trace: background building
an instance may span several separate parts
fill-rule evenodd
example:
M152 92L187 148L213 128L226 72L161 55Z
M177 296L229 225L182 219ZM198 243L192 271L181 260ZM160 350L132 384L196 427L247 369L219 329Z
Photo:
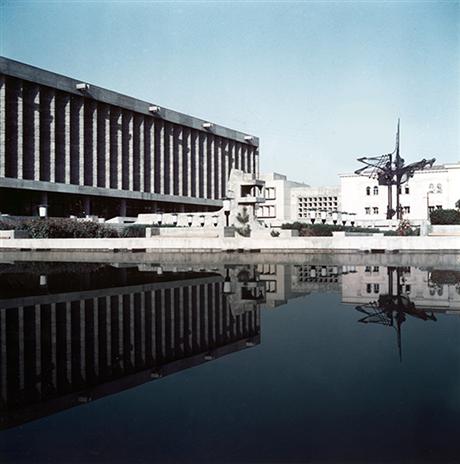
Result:
M437 165L414 173L414 177L402 186L400 198L404 218L415 224L419 224L428 219L430 210L455 208L455 204L460 198L460 163ZM341 174L340 179L341 200L343 211L356 213L356 223L364 225L381 225L389 222L386 219L388 196L388 187L378 185L377 180L354 174ZM396 204L396 195L395 188L393 188L393 209Z
M38 204L49 204L49 215L60 216L71 214L94 214L107 218L115 216L134 216L141 212L168 211L203 211L221 208L231 168L236 168L257 176L259 167L258 139L254 137L199 119L76 80L8 59L0 57L0 212L18 215L36 215Z

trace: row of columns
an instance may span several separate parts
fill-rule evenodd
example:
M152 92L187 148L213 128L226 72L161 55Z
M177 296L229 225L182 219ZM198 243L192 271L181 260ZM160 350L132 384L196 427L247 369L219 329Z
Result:
M230 170L234 168L253 173L258 173L258 148L252 145L217 136L211 132L197 130L167 122L161 119L126 110L83 97L71 94L18 79L0 75L0 177L9 177L114 189L216 199L224 197Z
M238 339L255 335L259 329L259 317L254 310L234 317L221 289L221 282L133 293L111 295L74 301L69 301L0 310L0 372L0 391L3 404L28 396L25 400L36 400L48 394L50 389L62 393L84 385L113 378L131 372L207 351Z

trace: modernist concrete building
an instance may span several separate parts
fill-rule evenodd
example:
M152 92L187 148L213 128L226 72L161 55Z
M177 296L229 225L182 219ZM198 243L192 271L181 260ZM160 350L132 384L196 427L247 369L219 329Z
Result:
M136 99L77 80L8 59L0 57L0 212L18 215L36 215L38 204L48 204L50 216L94 214L107 218L115 216L134 216L142 212L167 211L206 211L221 208L231 168L237 168L257 177L259 168L258 138L217 125L213 123L161 107L153 103Z

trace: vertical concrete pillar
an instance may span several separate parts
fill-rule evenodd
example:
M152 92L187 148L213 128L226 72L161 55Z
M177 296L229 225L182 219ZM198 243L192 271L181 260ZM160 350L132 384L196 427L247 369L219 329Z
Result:
M210 185L208 185L208 193L207 198L215 198L215 172L216 168L215 163L215 155L214 151L215 147L215 138L213 135L209 135L208 138L209 145L208 146L208 159L210 163L208 166L209 174L208 178L210 182Z
M18 179L23 179L24 167L24 132L24 111L23 90L23 86L22 81L19 81L17 91L17 175Z
M6 173L6 115L6 82L5 75L0 75L0 177L5 177Z
M76 118L77 128L78 133L76 143L74 156L76 156L78 160L78 163L75 161L78 168L78 173L77 173L79 185L84 185L84 100L79 98L75 103Z
M230 141L226 139L225 138L224 153L223 177L222 192L222 197L226 197L227 195L227 186L230 169L230 162L231 152Z
M174 126L168 125L168 129L167 134L168 138L169 160L169 166L166 167L167 170L169 170L169 190L167 189L166 193L173 194L174 192L174 184L177 179L174 178Z
M56 131L56 113L57 115L56 106L56 93L54 89L49 89L49 117L50 121L49 130L49 178L50 182L55 182L56 178L55 176L56 172Z
M220 138L216 140L217 146L217 178L216 193L216 197L214 197L218 199L222 198L222 189L221 191L222 184L224 160L223 159L223 149L224 139Z
M135 366L135 343L134 320L134 294L130 292L129 297L129 340L130 346L129 344L130 358L131 366Z
M145 313L145 292L141 292L140 295L140 322L141 350L141 359L143 364L145 364L146 356L146 336Z
M184 131L182 127L178 127L177 132L178 149L176 154L177 158L178 170L178 179L175 179L175 183L177 182L178 187L177 192L178 195L181 196L183 195L183 163L184 143L185 145L184 136Z
M200 168L200 148L199 133L198 131L194 131L194 154L195 170L195 174L194 181L195 185L194 189L195 193L194 196L196 197L200 197L200 178L199 174Z
M71 169L70 164L71 164L70 157L70 97L67 95L63 95L63 113L64 126L63 137L62 141L64 153L64 183L70 184L71 173Z
M203 188L202 192L203 192L201 196L204 198L207 198L208 192L208 152L209 136L210 135L206 134L204 136L204 140L202 145L200 148L202 151L203 156L203 160L201 168L203 172Z
M242 148L240 143L236 142L236 168L240 170L242 170L243 169L242 164Z
M141 115L138 127L139 134L138 132L139 142L138 146L139 166L139 191L144 193L145 189L144 187L145 185L145 175L144 171L145 153L144 129L144 117Z
M54 368L52 372L52 384L55 389L57 386L57 355L56 351L57 339L57 335L56 312L56 303L52 303L51 306L51 361Z
M35 180L40 180L40 93L41 93L39 85L35 85L31 88L32 118L33 135L32 138L32 145L31 149L33 158L33 174L31 177Z
M104 105L103 110L103 127L101 128L103 131L103 136L104 168L104 172L101 180L102 185L106 188L110 188L110 137L111 139L110 130L110 105Z
M121 190L123 177L122 175L123 171L122 162L122 112L117 108L114 122L115 124L115 151L116 173L116 182L114 188Z
M128 158L128 188L130 191L134 191L134 128L134 118L132 113L129 113L128 118L127 136L128 154L127 152Z
M124 368L124 364L123 341L123 298L122 294L117 296L118 300L118 354L119 364L122 370Z
M150 299L151 303L151 356L153 361L157 360L156 347L156 310L155 291L150 291L151 297Z
M155 171L157 168L155 161L155 147L156 143L155 128L155 121L152 119L149 123L147 130L149 130L149 143L148 154L150 161L150 168L149 166L150 174L150 192L155 193Z
M165 163L165 124L161 123L159 132L160 136L159 145L159 152L160 150L159 156L160 164L158 169L159 173L159 177L160 183L159 193L164 194L165 192L165 176L166 172Z
M126 199L121 199L120 202L120 214L118 214L122 217L125 217L127 212Z
M165 309L166 311L165 304L165 290L161 288L160 293L160 299L161 321L161 354L161 358L164 359L166 352L166 334Z
M183 194L191 198L192 194L192 155L191 134L191 130L187 128L186 132L185 149L185 156L187 160L187 165L186 174L187 178L186 185L186 190Z
M86 215L90 215L91 213L91 201L90 197L84 197L84 211Z
M256 178L259 178L260 174L259 168L260 170L259 161L259 151L257 148L255 151L255 168Z
M90 185L97 187L98 183L98 142L97 138L98 130L98 103L94 101L91 108L91 120L90 118L91 125L91 129L90 133L91 135L91 139L90 144L92 153L91 180Z

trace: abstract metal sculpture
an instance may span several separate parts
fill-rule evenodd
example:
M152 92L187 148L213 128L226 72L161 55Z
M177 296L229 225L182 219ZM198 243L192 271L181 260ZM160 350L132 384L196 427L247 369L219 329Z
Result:
M357 310L366 316L358 321L366 324L371 323L375 323L395 328L397 335L397 342L399 358L402 362L402 353L401 326L406 320L407 315L426 321L429 320L436 321L434 314L416 308L414 304L407 295L402 294L402 286L404 269L399 267L388 267L388 294L379 295L378 301L369 302L368 304L356 306ZM394 292L395 283L394 282L394 272L396 272L396 295Z
M357 160L366 165L355 171L355 174L377 179L379 185L387 186L388 192L387 219L392 219L396 212L398 219L402 219L402 209L400 202L401 185L407 182L414 175L415 171L422 170L428 166L432 167L435 161L435 157L429 160L423 159L420 161L412 163L406 166L404 160L400 155L400 122L398 118L395 150L391 153L384 155L373 157L362 157ZM396 186L396 210L393 209L393 198L392 189L393 185Z

